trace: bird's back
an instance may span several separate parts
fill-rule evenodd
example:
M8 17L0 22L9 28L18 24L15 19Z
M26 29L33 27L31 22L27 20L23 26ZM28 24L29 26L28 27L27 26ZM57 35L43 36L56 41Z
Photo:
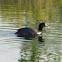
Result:
M17 30L19 31L15 33L19 36L17 37L26 37L24 38L28 37L33 38L37 36L37 34L35 30L31 28L25 27L27 28L22 28Z

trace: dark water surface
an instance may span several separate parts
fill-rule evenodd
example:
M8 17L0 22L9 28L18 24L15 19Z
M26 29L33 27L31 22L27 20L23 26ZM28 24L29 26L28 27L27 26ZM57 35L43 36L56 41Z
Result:
M38 0L40 1L34 0L10 0L12 1L4 0L0 0L0 62L62 62L62 0L56 0L58 1L54 0L55 1L51 0ZM39 40L40 39L36 38L32 40L27 40L23 38L19 38L14 34L17 30L18 28L27 27L25 26L38 28L38 24L41 22L46 22L48 25L48 27L44 28L43 31L42 38L41 36L40 41L45 41L43 42L39 42Z

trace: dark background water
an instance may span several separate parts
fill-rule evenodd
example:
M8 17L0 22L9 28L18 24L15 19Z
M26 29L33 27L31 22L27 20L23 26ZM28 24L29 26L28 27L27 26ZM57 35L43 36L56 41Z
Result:
M62 0L46 0L48 1L44 0L9 0L11 1L7 0L0 0L0 62L62 62ZM41 41L45 41L43 42L39 42L38 38L36 38L32 40L27 40L23 38L19 38L14 34L17 30L18 28L27 27L27 26L29 27L33 27L37 29L38 28L38 24L41 22L44 22L48 24L48 27L47 27L43 29L43 33L42 36Z

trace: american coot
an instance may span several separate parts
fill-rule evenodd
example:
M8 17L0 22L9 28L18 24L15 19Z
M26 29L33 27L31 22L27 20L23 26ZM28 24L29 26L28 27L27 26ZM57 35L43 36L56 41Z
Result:
M25 39L34 38L41 35L41 34L43 27L47 26L45 24L45 22L44 24L43 22L39 24L38 30L31 28L27 27L18 29L18 31L14 34L17 34L18 37L24 37Z

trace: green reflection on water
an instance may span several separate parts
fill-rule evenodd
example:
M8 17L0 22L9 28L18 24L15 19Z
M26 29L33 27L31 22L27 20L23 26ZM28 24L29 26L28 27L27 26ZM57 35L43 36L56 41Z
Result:
M20 56L22 57L19 59L19 62L39 62L40 57L39 59L39 57L41 53L41 49L40 51L41 48L38 47L44 47L44 42L42 42L39 46L39 41L36 40L38 39L34 39L30 42L26 42L28 43L23 42L22 45L23 46L19 48L21 48Z
M14 27L20 27L24 25L27 26L32 26L30 27L34 26L34 24L41 22L49 22L53 21L53 23L55 19L55 21L60 20L61 20L60 16L61 18L61 14L59 14L59 11L61 13L61 10L59 8L61 7L60 2L62 2L61 0L56 0L58 1L54 0L55 1L51 0L52 1L48 0L47 1L45 0L38 0L40 1L34 0L18 0L14 1L16 0L12 0L9 2L8 0L4 1L5 0L2 1L0 0L0 8L2 20L2 22L7 22L7 20L10 24L10 22L14 22L12 23L16 26Z

